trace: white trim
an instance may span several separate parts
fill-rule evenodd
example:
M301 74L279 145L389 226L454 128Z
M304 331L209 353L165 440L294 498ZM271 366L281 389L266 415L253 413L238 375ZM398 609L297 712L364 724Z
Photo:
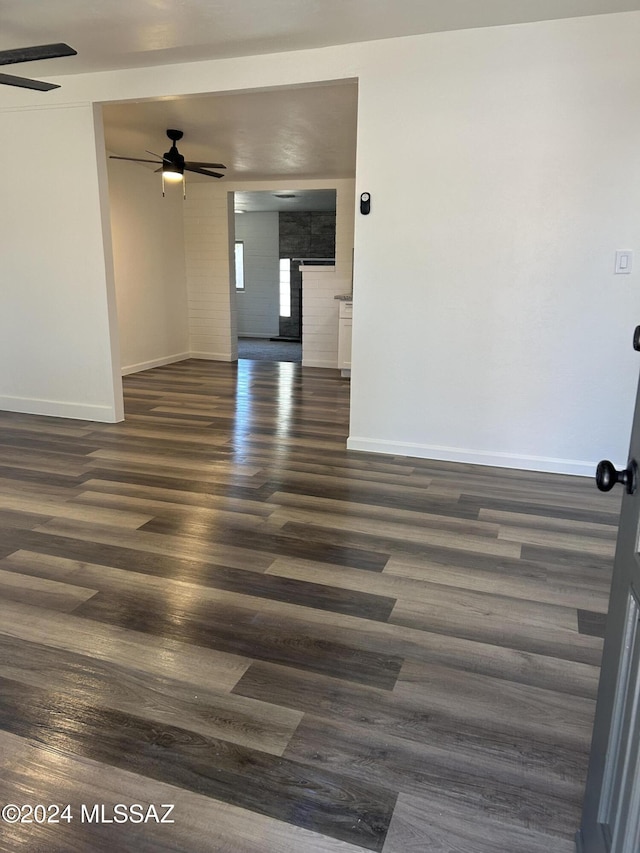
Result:
M302 366L307 367L331 369L338 370L335 360L327 360L305 359L303 355Z
M385 441L351 436L347 439L347 449L368 452L473 464L496 467L593 477L597 463L586 461L505 453L497 451L486 451L416 444L417 443Z
M27 414L66 418L99 422L114 423L124 419L118 416L113 407L107 406L86 404L27 398L0 396L0 410Z
M237 355L234 356L227 352L228 353L194 352L189 353L189 358L206 360L230 362L237 360Z
M186 353L177 354L127 366L122 367L121 372L123 376L147 370L156 367L185 360L192 357L190 353L186 352Z

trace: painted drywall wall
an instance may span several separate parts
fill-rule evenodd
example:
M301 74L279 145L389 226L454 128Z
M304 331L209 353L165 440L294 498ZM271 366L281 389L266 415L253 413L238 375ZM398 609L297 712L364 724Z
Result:
M183 221L182 186L167 185L163 198L160 178L153 171L138 164L116 160L108 160L110 208L120 345L120 361L123 375L189 357L189 345Z
M614 276L615 249L637 249L640 230L640 112L635 106L640 88L639 15L585 19L434 35L426 39L378 43L378 60L359 75L358 189L372 192L371 215L357 217L353 336L351 448L591 475L599 457L625 458L639 361L630 344L640 313L640 262L632 275ZM392 158L396 168L380 169L383 150Z
M248 212L235 215L235 239L244 243L244 290L236 292L237 328L239 336L271 337L279 334L279 255L278 251L279 217L278 212Z
M590 474L602 455L624 462L639 363L629 341L640 311L639 265L629 277L612 275L615 249L638 249L640 186L637 165L640 13L625 14L398 39L284 54L67 77L62 89L44 95L3 90L4 137L11 141L16 176L4 187L9 253L0 252L0 276L10 283L10 339L2 354L24 355L21 380L10 378L8 357L0 365L0 388L38 389L41 378L34 348L10 342L29 335L33 316L40 317L38 274L53 271L62 323L47 329L46 346L60 349L56 374L65 398L106 399L113 383L95 355L109 353L110 340L95 281L109 278L100 246L93 127L73 120L74 104L353 79L359 79L357 190L372 193L371 215L356 215L351 428L351 448ZM219 214L221 250L229 252L228 204L221 195L215 205L207 198L206 217ZM206 344L211 357L233 357L232 334L220 327ZM90 272L89 304L78 303L68 265ZM82 371L76 355L87 341L90 388L74 382ZM234 315L226 275L218 320ZM73 309L81 324L67 341L67 318ZM52 166L58 192L43 203ZM61 169L70 152L79 156L73 170ZM47 224L49 229L40 245L35 234ZM41 159L43 137L52 155Z
M98 186L105 181L104 152L95 148L102 135L101 123L90 104L71 106L53 106L48 109L3 109L3 126L7 131L5 155L11 166L3 177L3 203L0 207L0 277L2 281L0 320L0 409L113 422L122 418L122 392L118 374L113 368L113 350L117 348L117 327L114 302L113 293L108 286L111 251L107 208L102 202Z

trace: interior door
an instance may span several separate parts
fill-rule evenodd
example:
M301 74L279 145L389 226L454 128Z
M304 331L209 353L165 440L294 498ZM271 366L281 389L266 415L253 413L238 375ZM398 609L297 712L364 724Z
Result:
M582 853L640 853L640 557L639 553L640 507L640 383L635 408L628 465L624 471L616 471L609 461L598 464L596 478L599 489L606 491L618 484L624 489L605 639L590 761L581 826L576 839L578 851ZM640 352L640 326L634 336L634 348Z

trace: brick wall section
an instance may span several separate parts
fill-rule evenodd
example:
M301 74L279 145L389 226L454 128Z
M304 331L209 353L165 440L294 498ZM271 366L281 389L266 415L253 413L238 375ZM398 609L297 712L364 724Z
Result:
M332 212L280 212L279 217L279 253L281 258L313 258L326 259L335 257L335 246L336 214ZM291 318L280 318L279 331L280 335L299 339L301 334L301 298L302 276L299 269L299 264L291 263Z
M335 258L335 238L336 214L332 212L315 212L280 212L279 217L279 243L280 257L303 258Z

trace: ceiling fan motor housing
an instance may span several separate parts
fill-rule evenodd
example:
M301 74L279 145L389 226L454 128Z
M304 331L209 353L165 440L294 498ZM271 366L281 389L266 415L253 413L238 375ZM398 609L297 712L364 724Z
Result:
M182 156L174 145L169 151L163 154L163 165L166 166L168 165L174 170L184 171L185 160L184 156Z
M183 131L175 129L167 129L166 134L169 139L172 140L172 145L169 151L163 154L163 170L181 174L184 174L185 158L179 152L176 144L183 136Z

